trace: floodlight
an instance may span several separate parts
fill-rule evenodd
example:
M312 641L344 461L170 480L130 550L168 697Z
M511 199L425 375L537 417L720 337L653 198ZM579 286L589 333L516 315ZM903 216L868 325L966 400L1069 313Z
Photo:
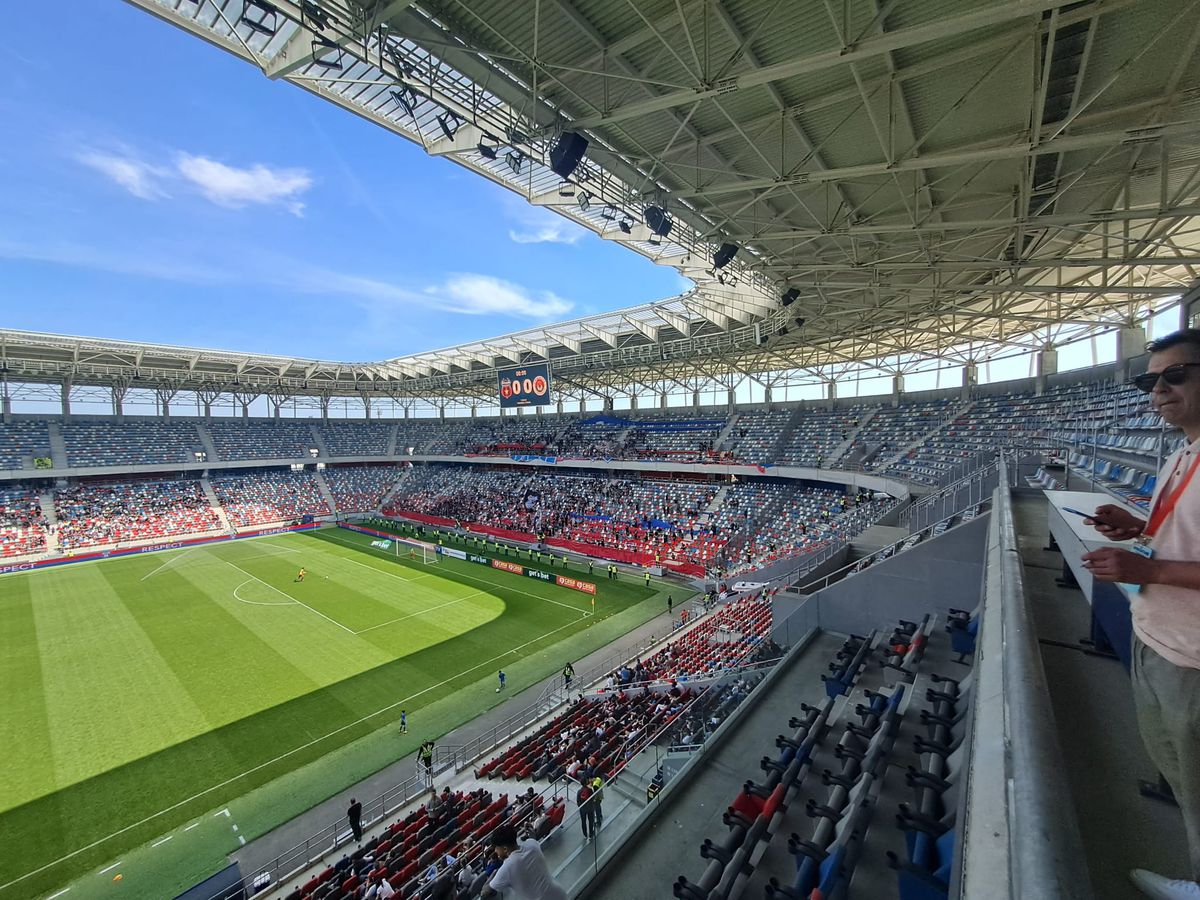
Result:
M591 193L586 190L582 190L579 195L578 202L581 210L586 211L590 208Z
M245 25L253 31L270 37L274 35L278 27L278 10L266 0L246 0L239 22ZM247 13L252 9L256 9L262 13L258 21L248 18ZM269 16L271 20L270 26L266 23Z
M341 61L342 48L332 40L317 35L311 42L312 58L311 63L327 70L333 69L340 71L344 68ZM337 54L336 60L322 59L318 54L334 50Z
M562 197L575 197L575 187L570 181L564 181L560 183L558 194Z
M729 242L722 244L714 254L713 259L714 270L723 268L731 262L736 255L739 249L737 245Z
M781 295L781 305L784 307L789 306L799 298L800 292L798 288L794 287L790 288Z
M317 30L324 30L328 28L331 22L338 21L319 5L311 0L302 0L301 5L301 9L302 21L316 26Z
M405 112L409 117L415 117L414 109L417 101L417 97L411 88L406 86L399 90L392 90L391 95L393 99Z
M619 229L626 234L630 234L633 222L626 218L622 218L618 223Z
M495 161L498 157L498 153L499 139L490 133L484 132L477 148L481 156L490 161ZM485 143L485 141L491 141L495 146Z
M615 220L617 212L616 207L611 204L606 204L601 214L602 218L610 221Z
M664 237L668 236L672 228L673 224L671 217L663 208L655 205L651 205L646 208L644 212L644 219L646 223L655 234Z
M515 175L520 175L522 167L525 161L525 157L523 153L514 150L506 154L506 160Z
M451 112L448 112L441 115L437 116L437 121L446 139L452 141L454 137L461 125L461 121L458 116Z
M588 139L577 133L571 132L564 132L551 150L550 157L550 168L563 179L567 179L580 163L589 144Z

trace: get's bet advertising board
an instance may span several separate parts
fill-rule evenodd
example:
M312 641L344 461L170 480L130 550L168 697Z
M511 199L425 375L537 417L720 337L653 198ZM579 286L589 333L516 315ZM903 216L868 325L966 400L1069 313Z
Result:
M511 367L497 370L500 401L501 408L510 408L549 405L551 387L549 363L538 363L521 366Z

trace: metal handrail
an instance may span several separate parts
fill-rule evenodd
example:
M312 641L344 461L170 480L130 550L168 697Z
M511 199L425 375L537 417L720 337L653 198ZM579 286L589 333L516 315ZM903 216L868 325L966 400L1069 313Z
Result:
M880 548L863 559L879 556L889 550L893 552L882 558L890 558L896 555L905 543L912 542L914 537L919 537L923 541L927 532L931 534L938 526L944 523L949 525L950 521L964 513L969 507L987 505L980 503L973 503L916 532L911 533L898 541ZM853 573L852 570L864 561L860 559L850 563L828 574L822 578L795 587L802 592L811 592L823 589L841 578Z

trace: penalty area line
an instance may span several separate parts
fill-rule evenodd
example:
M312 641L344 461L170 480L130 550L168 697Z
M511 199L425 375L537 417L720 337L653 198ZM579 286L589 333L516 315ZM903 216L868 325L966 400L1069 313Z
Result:
M572 627L582 621L582 617L547 632L520 645L495 656L444 680L377 710L249 769L111 833L5 883L0 885L0 892L5 890L78 855L103 844L112 839L252 774L384 713L409 704L416 699L478 669L491 667L493 663L567 628ZM230 815L227 808L212 815Z

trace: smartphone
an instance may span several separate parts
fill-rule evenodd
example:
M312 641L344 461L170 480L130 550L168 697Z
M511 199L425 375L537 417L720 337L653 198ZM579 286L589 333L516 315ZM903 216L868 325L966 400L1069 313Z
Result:
M1102 523L1104 523L1103 517L1098 517L1095 513L1089 513L1068 507L1060 507L1063 512L1070 513Z

